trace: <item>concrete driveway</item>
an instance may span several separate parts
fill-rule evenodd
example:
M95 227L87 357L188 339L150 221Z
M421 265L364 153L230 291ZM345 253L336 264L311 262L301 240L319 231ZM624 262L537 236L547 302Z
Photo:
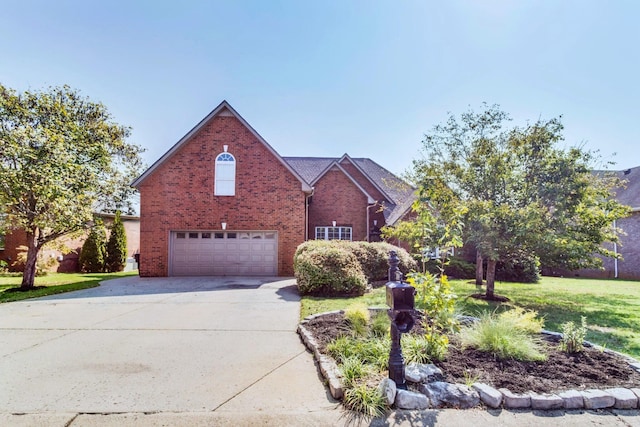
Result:
M104 282L100 287L46 298L0 305L0 425L79 427L108 426L305 426L365 425L378 426L457 426L461 425L522 427L603 425L612 426L640 426L639 411L588 411L546 413L474 410L393 411L385 420L353 420L332 400L319 377L311 355L304 348L295 332L298 320L299 300L293 281L280 278L166 278L143 279L131 277Z
M295 331L299 314L299 300L293 280L278 278L143 278L132 277L108 281L96 288L34 300L0 305L0 413L125 413L237 411L310 412L336 407L319 380L311 355L306 352Z

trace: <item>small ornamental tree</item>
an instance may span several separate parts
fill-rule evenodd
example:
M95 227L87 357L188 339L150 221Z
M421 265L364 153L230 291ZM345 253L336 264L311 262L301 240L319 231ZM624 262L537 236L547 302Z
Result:
M121 217L120 211L116 211L115 218L112 227L110 236L107 243L106 250L106 258L105 267L107 272L118 272L123 270L126 262L127 248L126 236L124 226Z
M539 120L524 127L506 127L510 117L497 107L485 105L480 113L470 111L457 116L451 115L445 123L435 126L423 140L424 156L414 161L412 179L418 188L417 219L408 229L420 247L424 247L420 240L422 236L438 235L439 224L463 224L461 236L466 246L475 247L478 270L476 282L482 284L482 262L486 261L486 300L499 299L494 293L497 263L526 260L531 279L536 280L538 262L548 267L573 269L602 267L602 259L596 255L619 258L619 254L607 249L602 243L617 243L619 231L615 226L616 220L629 214L630 208L617 202L612 192L622 184L616 175L611 173L593 173L600 161L599 155L579 147L564 148L561 144L563 127L560 119Z
M102 220L96 218L95 224L92 228L87 239L82 246L79 262L81 271L91 273L103 272L105 268L106 248L106 232Z
M19 93L0 84L0 215L5 215L1 221L3 228L24 230L28 249L21 289L33 288L38 255L44 245L63 236L75 236L85 231L94 211L112 212L116 209L128 208L130 197L134 189L128 185L142 170L141 147L125 142L131 130L114 122L105 105L90 100L68 86L52 87L43 91L27 91Z

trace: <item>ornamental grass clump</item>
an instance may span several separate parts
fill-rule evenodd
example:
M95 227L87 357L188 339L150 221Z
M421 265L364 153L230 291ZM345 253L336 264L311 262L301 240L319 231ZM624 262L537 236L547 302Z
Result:
M390 345L387 340L357 338L345 335L338 338L327 345L326 350L339 364L352 357L356 357L363 363L371 365L374 369L380 372L386 369L390 350Z
M372 418L384 416L388 408L386 400L381 391L377 388L370 387L363 383L361 383L345 390L343 401L344 405L347 409Z
M344 317L348 323L352 333L357 336L364 336L368 334L371 317L368 307L363 303L353 303L344 310Z
M384 311L377 311L372 317L370 323L370 332L373 337L382 338L388 337L390 333L390 320L388 314Z
M342 376L345 386L352 387L356 382L356 381L366 377L371 371L369 365L363 364L361 360L356 356L351 356L342 360L339 370Z
M582 316L580 326L575 325L575 323L571 321L562 324L562 333L563 335L560 344L560 349L565 352L570 353L577 353L582 351L584 347L584 341L587 331L586 317Z
M406 363L429 363L444 360L447 352L449 341L446 335L436 334L415 335L409 334L402 334L402 343L403 355Z
M536 317L538 316L537 311L531 310L526 310L521 307L514 307L513 309L502 312L499 316L502 320L513 323L513 327L521 330L529 334L540 334L544 326L544 319Z
M524 329L518 327L514 319L509 316L503 316L493 313L483 315L478 322L463 328L460 332L460 340L463 347L471 347L483 351L489 352L499 359L513 359L523 361L545 361L546 357L542 350L540 341Z

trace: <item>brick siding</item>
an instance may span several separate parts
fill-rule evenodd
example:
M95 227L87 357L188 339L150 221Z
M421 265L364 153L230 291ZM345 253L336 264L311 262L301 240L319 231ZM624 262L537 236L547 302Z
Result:
M315 239L315 226L332 226L332 221L336 221L336 225L352 227L352 240L367 240L368 229L366 222L367 197L342 171L335 167L328 171L315 184L312 202L309 207L309 239Z
M227 223L227 230L270 230L278 232L278 275L293 275L292 259L296 247L304 241L305 211L305 195L301 189L301 183L268 149L261 141L235 117L218 115L205 124L195 135L160 165L140 184L141 204L140 257L140 276L167 276L169 272L169 239L171 230L220 230L222 221ZM228 145L228 152L236 158L236 179L235 196L214 196L214 179L215 159L223 150L223 145Z

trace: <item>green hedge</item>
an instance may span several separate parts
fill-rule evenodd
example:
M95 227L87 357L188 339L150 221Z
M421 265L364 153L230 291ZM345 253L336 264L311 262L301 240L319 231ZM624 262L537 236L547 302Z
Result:
M343 295L361 295L365 292L368 282L386 281L388 276L388 263L389 251L395 250L400 260L399 268L405 275L409 272L416 270L417 264L405 250L383 242L370 243L364 242L332 241L322 241L318 240L305 242L298 247L294 256L294 269L300 294L312 294L328 296Z

